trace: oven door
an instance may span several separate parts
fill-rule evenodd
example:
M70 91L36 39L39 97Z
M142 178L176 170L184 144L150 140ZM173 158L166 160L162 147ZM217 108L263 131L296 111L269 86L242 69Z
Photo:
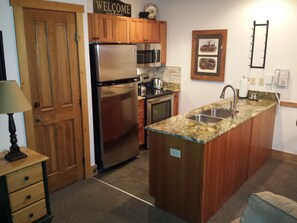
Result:
M152 124L163 120L169 118L173 115L173 101L174 97L173 94L168 94L170 95L161 96L150 99L147 99L147 104L146 102L147 108L146 121L146 125Z

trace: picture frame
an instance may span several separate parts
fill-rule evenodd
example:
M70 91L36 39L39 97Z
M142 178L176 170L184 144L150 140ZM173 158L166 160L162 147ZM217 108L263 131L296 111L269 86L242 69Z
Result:
M218 29L216 30L196 30L192 31L192 44L191 67L191 79L198 80L202 80L224 82L225 63L227 44L227 29Z
M2 80L6 80L6 71L5 64L4 53L3 40L2 36L2 32L0 29L0 81Z

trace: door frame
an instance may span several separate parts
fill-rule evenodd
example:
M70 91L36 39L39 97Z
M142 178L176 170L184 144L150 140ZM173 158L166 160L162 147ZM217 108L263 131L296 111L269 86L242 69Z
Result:
M10 5L13 7L15 28L19 67L21 83L21 87L25 95L30 102L32 103L31 96L28 65L25 33L24 18L23 13L25 8L49 10L56 11L71 12L75 13L76 23L76 27L78 35L78 57L80 89L81 99L83 142L84 166L84 177L88 178L93 176L93 171L90 160L90 149L89 126L88 108L87 91L85 56L83 21L84 6L82 5L54 2L39 0L10 0ZM24 112L27 144L29 148L36 150L34 127L33 111L31 110Z

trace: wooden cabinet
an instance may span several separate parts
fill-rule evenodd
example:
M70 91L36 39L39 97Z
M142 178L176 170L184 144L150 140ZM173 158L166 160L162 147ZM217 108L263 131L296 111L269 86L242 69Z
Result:
M114 34L115 42L122 43L128 43L130 42L129 37L130 24L130 20L129 17L115 16L114 17Z
M203 194L201 198L202 200L202 212L201 221L206 222L239 188L248 178L248 162L252 121L251 119L210 142L205 145L204 152L204 171Z
M152 43L156 42L157 44L160 40L160 36L159 23L157 20L149 20L145 19L131 18L130 21L130 42L133 43L144 43L148 42Z
M26 153L28 157L17 161L11 162L6 161L1 154L0 159L0 222L14 223L39 222L37 223L46 222L51 222L53 216L51 215L49 201L46 168L46 161L48 158L32 150L26 148L22 148L22 152Z
M189 222L207 222L210 218L240 187L252 174L257 171L269 157L271 150L276 107L274 106L253 118L232 129L219 137L205 144L196 143L169 135L154 132L150 132L149 181L149 191L151 195L155 197L155 203L156 207L169 212Z
M114 27L114 16L101 14L92 13L88 13L89 41L92 42L114 42L115 38Z
M144 99L139 99L138 102L138 133L139 145L143 145L145 142L145 138L144 121Z
M273 120L275 119L276 108L275 106L253 118L253 123L251 141L250 153L249 166L249 176L253 175L263 164L267 161L271 154L272 142L273 138L274 122Z
M174 99L173 112L173 116L174 116L178 115L178 111L179 99L179 92L175 92L173 93L174 95Z
M161 63L162 65L166 65L167 53L166 54L167 50L167 22L165 21L159 21L160 35L161 51L162 52L161 59Z
M126 17L92 13L88 13L88 28L89 42L98 42L107 43L111 42L124 43L161 43L161 49L162 53L161 58L161 64L166 65L167 39L167 21L161 21L145 19L133 18Z

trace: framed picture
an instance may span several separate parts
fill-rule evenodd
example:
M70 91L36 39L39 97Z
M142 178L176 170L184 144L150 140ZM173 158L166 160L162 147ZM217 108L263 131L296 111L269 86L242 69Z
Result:
M4 54L3 41L2 36L2 32L0 29L0 80L6 80L6 70L5 65Z
M227 29L222 29L220 30L196 30L192 32L192 50L191 73L191 79L214 81L224 82L225 61L226 53L227 33Z

